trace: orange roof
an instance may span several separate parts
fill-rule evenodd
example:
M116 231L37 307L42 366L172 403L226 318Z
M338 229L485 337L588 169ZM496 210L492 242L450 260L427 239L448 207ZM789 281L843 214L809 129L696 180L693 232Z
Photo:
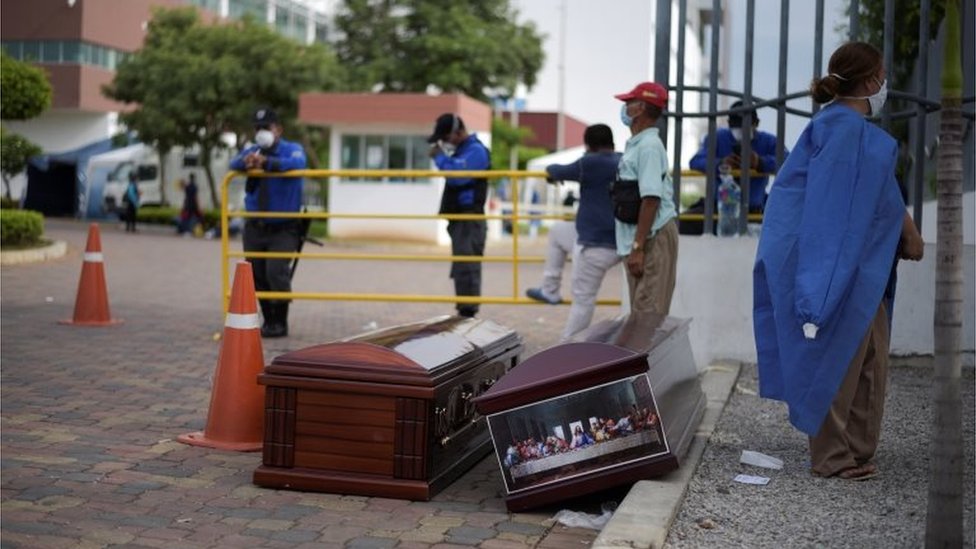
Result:
M438 116L444 113L455 113L461 117L469 131L490 132L492 113L490 106L463 94L430 95L419 93L340 93L308 92L299 96L298 120L303 123L326 126L337 124L370 125L387 124L406 124L432 127Z

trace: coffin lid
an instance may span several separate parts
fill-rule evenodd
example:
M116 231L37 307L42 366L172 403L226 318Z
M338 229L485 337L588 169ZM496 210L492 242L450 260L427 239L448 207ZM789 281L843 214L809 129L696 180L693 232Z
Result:
M516 331L489 320L444 315L422 321L380 329L333 342L309 347L280 355L265 369L265 374L297 375L322 378L345 377L354 371L356 380L432 385L432 379L442 374L447 374L456 367L476 362L487 356L494 356L521 343Z
M574 342L558 345L544 350L529 358L507 373L487 391L473 400L481 413L492 413L519 405L567 393L579 389L646 372L647 368L646 355L620 346L596 342Z

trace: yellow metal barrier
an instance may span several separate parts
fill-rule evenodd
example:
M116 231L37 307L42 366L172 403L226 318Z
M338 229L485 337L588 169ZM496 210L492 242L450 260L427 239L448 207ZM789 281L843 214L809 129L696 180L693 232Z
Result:
M257 292L257 298L327 300L498 304L538 304L539 302L520 296L518 275L520 263L541 263L542 257L520 257L518 222L522 220L547 219L565 219L564 214L520 214L518 201L512 201L512 214L451 214L429 215L405 214L334 214L327 212L229 212L229 184L235 177L303 177L317 179L333 177L358 178L420 178L471 177L491 179L510 178L512 195L517 197L520 178L547 178L546 173L519 170L474 171L405 170L298 170L282 173L230 171L221 182L221 247L222 291L225 313L230 298L229 258L322 259L347 260L499 262L513 263L512 297L472 296L450 296L304 292ZM259 252L230 252L229 247L229 221L231 217L245 218L283 218L306 219L350 218L361 219L418 219L475 220L506 219L512 222L512 256L462 256L438 255ZM599 305L620 305L620 300L598 300Z

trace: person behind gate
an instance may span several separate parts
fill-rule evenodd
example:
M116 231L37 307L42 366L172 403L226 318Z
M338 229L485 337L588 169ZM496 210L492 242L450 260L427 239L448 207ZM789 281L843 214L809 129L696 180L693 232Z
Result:
M263 107L255 112L253 122L255 131L254 144L243 149L230 163L231 170L263 170L267 172L282 172L306 168L306 155L301 145L282 139L283 129L275 112ZM302 204L303 179L299 177L253 177L246 180L245 209L249 212L299 212ZM244 252L294 252L298 249L302 235L300 220L288 218L251 218L246 221L242 240ZM267 259L247 258L252 265L256 291L291 292L291 259ZM263 319L261 333L263 337L283 337L288 335L288 312L290 300L260 300Z
M474 134L469 134L462 119L454 113L444 113L436 119L433 132L427 140L431 144L430 155L438 169L445 171L482 171L491 169L490 152ZM487 193L487 180L482 178L456 177L446 179L439 210L439 214L483 214ZM483 256L487 231L485 219L473 220L449 220L447 229L451 239L453 256ZM453 261L449 275L453 279L456 296L481 296L482 267L481 262L469 262ZM474 317L480 308L477 303L456 303L459 316Z

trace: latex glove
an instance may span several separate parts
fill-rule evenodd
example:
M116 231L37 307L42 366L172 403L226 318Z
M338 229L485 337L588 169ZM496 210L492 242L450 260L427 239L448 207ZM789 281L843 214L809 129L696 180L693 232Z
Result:
M804 335L806 339L815 339L818 331L819 327L812 323L803 323L803 329Z

